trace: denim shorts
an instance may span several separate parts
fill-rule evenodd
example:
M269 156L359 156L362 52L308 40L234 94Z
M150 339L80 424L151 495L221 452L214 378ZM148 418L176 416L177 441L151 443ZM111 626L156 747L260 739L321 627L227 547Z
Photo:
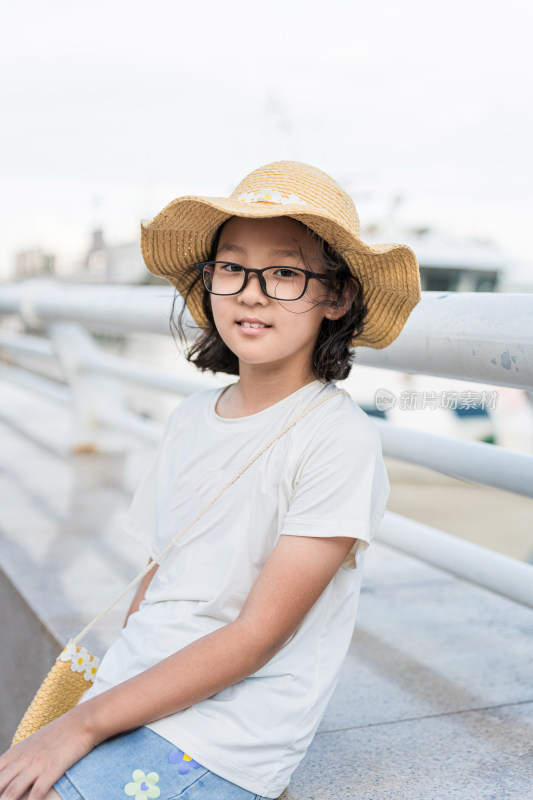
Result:
M171 743L148 728L143 726L130 732L119 734L104 741L68 769L53 786L64 800L149 800L179 798L186 800L264 800L261 796L247 790L209 771Z

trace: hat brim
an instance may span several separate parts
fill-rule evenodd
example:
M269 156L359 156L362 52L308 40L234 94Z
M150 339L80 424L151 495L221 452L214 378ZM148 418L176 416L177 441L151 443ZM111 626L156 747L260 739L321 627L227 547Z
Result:
M148 271L171 282L183 296L190 286L192 265L209 259L217 230L226 221L234 216L253 219L288 216L304 224L332 246L343 258L363 287L363 294L368 310L363 333L352 341L352 346L366 346L379 349L386 347L399 335L409 315L421 298L420 278L416 254L405 244L366 244L349 229L349 220L346 224L307 204L297 203L243 202L229 198L185 196L174 200L150 221L141 223L141 249ZM207 323L202 307L203 286L199 280L188 297L188 307L193 318L200 327L205 327Z

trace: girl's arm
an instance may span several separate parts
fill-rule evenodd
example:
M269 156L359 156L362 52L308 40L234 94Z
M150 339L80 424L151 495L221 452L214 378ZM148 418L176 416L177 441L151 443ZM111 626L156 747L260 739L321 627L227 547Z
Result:
M130 615L138 610L140 604L144 598L146 591L160 564L155 564L152 570L147 573L141 581L129 609L124 621L123 628L126 627L127 622ZM150 557L148 564L153 561Z
M20 800L29 788L29 800L45 800L46 793L64 772L101 742L118 733L129 731L193 705L253 674L271 659L293 633L332 579L355 542L353 537L308 537L282 534L278 543L258 576L236 620L199 639L134 677L84 702L5 752L0 758L0 800L7 788L9 800Z
M138 727L189 707L244 679L265 665L290 637L332 579L355 542L355 538L282 536L255 582L237 619L213 632L202 637L145 671L83 703L70 713L79 717L79 722L98 743L118 733Z

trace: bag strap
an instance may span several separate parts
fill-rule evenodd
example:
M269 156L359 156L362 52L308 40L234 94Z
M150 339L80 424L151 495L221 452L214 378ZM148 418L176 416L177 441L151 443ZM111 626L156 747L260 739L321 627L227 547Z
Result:
M166 553L170 550L180 537L184 535L220 497L262 454L287 432L301 419L329 398L339 394L350 396L343 388L332 392L328 393L305 410L280 432L251 459L220 491L197 516L194 520L187 525L158 555L155 559L146 566L105 609L94 618L71 642L76 645L102 617L141 579L153 568L154 563L158 563Z

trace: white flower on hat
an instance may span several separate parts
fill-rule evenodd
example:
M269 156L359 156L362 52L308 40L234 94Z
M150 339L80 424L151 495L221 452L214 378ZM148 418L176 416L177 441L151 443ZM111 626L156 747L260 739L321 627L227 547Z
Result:
M272 203L282 203L282 197L280 191L271 191L267 189L263 190L256 195L256 201L264 201Z
M264 202L282 204L297 203L307 205L307 203L294 194L284 195L279 191L266 188L256 193L250 192L243 192L237 199L241 202L251 203L258 202Z

